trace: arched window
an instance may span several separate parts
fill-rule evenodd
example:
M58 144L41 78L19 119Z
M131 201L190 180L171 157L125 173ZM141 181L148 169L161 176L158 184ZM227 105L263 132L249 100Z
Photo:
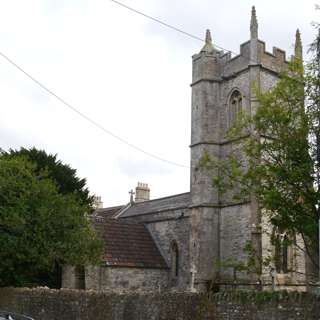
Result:
M174 241L171 246L171 273L174 278L177 278L179 275L179 251L178 246L176 242L177 241Z
M275 238L275 265L277 273L287 273L288 271L288 248L289 240L287 235L285 234L277 234Z
M234 90L231 95L229 101L228 120L229 118L228 124L229 122L229 127L231 127L236 119L236 118L238 114L242 109L242 97L241 93L237 90Z

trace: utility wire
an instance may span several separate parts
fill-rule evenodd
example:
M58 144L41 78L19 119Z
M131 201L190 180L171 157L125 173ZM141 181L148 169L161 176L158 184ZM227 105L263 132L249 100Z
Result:
M42 89L48 93L59 101L64 105L77 114L105 133L132 148L148 156L171 165L189 169L190 167L182 164L171 161L153 154L131 143L110 131L103 126L99 123L92 119L59 96L46 86L36 79L16 63L7 56L4 53L0 52L0 56L1 56L17 69L34 82ZM168 28L172 29L196 40L203 42L205 42L205 40L181 29L160 20L133 8L126 5L118 1L114 0L108 0L131 11L135 13L143 16ZM233 54L238 55L238 54L230 50L224 48L215 44L215 48L216 47L224 51L229 52ZM242 56L242 57L251 61L249 57Z
M144 13L126 5L118 1L114 0L109 0L133 12L143 16L158 23L163 25L164 26L174 30L192 38L202 42L205 42L205 40L199 37L185 31L169 24L151 16Z
M59 101L64 105L77 114L105 133L121 142L126 145L148 156L168 164L184 168L191 168L188 166L171 161L153 154L129 142L115 134L109 130L107 130L104 126L92 119L88 116L82 112L55 93L50 89L35 78L7 56L4 53L0 52L0 56L1 56L17 69L21 72L27 77L35 83L42 89L48 93Z
M155 18L143 12L133 8L123 3L116 0L108 0L131 11L135 13L145 17L166 27L181 33L194 39L198 40L202 42L205 42L205 40L197 36L183 30L163 21L157 18ZM216 44L213 46L219 49L230 53L236 56L238 56L238 55L252 63L256 64L256 61L251 60L250 57L246 57L240 54L233 51L220 46Z
M185 31L172 25L161 20L157 18L155 18L143 12L133 8L123 3L116 0L108 0L131 11L138 14L143 16L162 25L166 27L174 30L192 38L202 42L206 42L205 41L204 39ZM215 44L214 45L215 47L224 51L229 52L235 55L239 55L239 54L232 51L224 48ZM250 58L242 56L244 58L249 60L250 62Z

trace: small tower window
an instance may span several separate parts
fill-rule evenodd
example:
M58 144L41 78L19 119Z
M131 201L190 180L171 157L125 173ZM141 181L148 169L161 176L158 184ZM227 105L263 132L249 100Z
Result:
M177 243L174 241L171 246L171 273L173 278L177 278L179 275L179 251Z
M231 127L236 119L236 118L238 114L242 109L242 97L241 93L237 90L234 90L231 95L229 101L228 120L229 118L229 127Z

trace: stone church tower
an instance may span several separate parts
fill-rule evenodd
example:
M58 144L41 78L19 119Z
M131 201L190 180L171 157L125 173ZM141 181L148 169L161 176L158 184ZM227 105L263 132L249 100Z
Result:
M272 53L266 52L264 42L258 39L258 24L254 6L251 13L250 33L250 40L240 45L240 54L232 58L230 53L225 53L214 48L210 33L207 29L206 42L200 53L193 56L192 93L191 163L191 226L190 245L191 269L195 274L195 288L202 291L209 281L213 280L221 285L232 283L232 268L221 268L221 262L232 260L236 262L246 262L247 257L244 251L245 244L249 241L260 258L268 246L269 241L262 235L260 228L261 222L257 206L254 200L248 201L236 202L230 194L220 194L212 184L212 177L220 172L209 172L198 164L205 153L213 158L221 160L239 145L227 138L226 134L240 109L249 114L254 113L258 105L255 94L256 90L265 91L274 86L278 79L280 71L286 68L287 63L284 51L274 47ZM257 278L243 273L241 281L250 284L257 283ZM295 51L296 55L302 56L301 37L297 33Z

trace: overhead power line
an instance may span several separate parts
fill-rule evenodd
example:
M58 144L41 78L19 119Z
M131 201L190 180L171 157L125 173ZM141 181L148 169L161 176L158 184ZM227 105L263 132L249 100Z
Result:
M123 3L116 0L108 0L131 11L135 13L143 16L153 21L173 30L181 33L187 36L202 42L206 41L202 38L198 36L192 34L172 25L161 20L157 18L151 16L143 12L129 6ZM238 54L232 51L222 47L215 44L213 45L217 48L233 54L238 55ZM246 57L245 57L243 58L250 59Z
M133 12L143 16L160 24L166 27L174 30L192 38L202 42L205 42L205 40L199 37L185 31L181 29L171 25L165 22L151 16L133 8L126 5L118 1L114 0L109 0Z
M131 11L135 13L145 17L153 21L173 30L181 33L191 38L198 40L198 41L205 42L205 40L198 36L192 34L172 25L159 19L145 13L141 11L131 7L123 3L116 0L108 0ZM256 63L256 61L251 60L250 57L247 57L233 51L225 48L214 43L214 47L237 56L238 55L239 55L244 59L248 60L249 62Z
M50 89L45 85L35 78L7 56L4 53L0 52L0 56L1 56L17 69L35 83L42 89L48 93L63 104L63 105L67 107L74 112L105 133L121 142L126 145L146 155L155 159L166 163L172 165L184 168L190 168L188 166L174 162L158 156L147 151L131 143L117 135L112 132L99 123L92 119L62 98L57 94Z
M126 145L150 157L155 159L166 163L175 166L189 169L190 167L158 156L143 149L131 143L117 135L112 132L99 123L92 119L88 116L73 106L58 95L27 72L21 67L7 56L4 53L0 52L0 56L1 56L17 69L34 82L42 89L48 93L59 101L64 105L77 114L105 133L121 142ZM205 40L199 37L163 21L157 18L155 18L143 12L133 8L123 3L116 0L108 0L131 11L135 13L145 17L151 20L175 31L183 34L198 41L205 42ZM215 47L224 51L229 52L233 54L238 55L239 54L232 51L222 47L215 44ZM252 61L248 57L242 56L244 59L248 59L248 61Z

